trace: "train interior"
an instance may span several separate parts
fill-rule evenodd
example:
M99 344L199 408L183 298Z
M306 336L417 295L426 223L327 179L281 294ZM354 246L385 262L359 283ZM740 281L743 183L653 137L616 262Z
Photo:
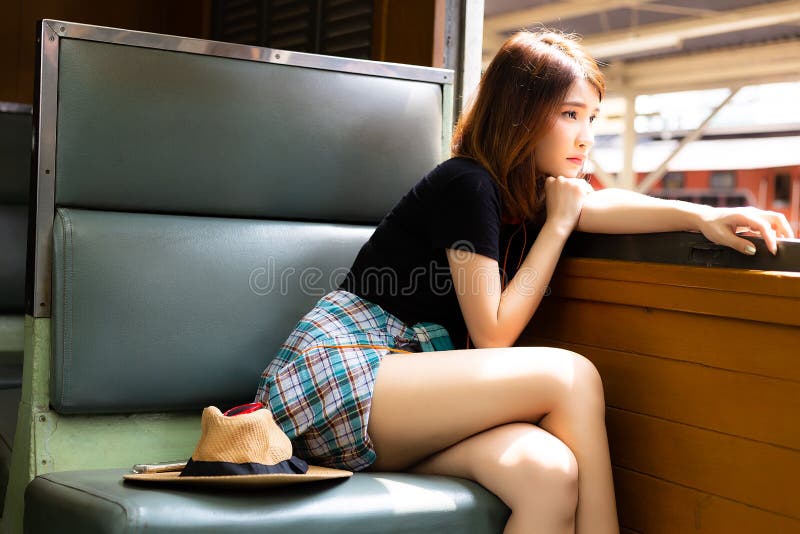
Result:
M143 488L121 481L133 464L185 460L199 437L200 408L248 402L252 383L294 322L351 262L385 212L433 165L448 158L451 132L490 58L514 30L547 27L581 35L586 48L600 61L608 85L587 172L594 188L624 188L658 197L723 207L750 206L782 212L798 234L800 223L800 4L795 0L604 0L252 0L98 1L12 0L1 17L0 167L0 533L125 532L500 532L510 511L498 498L469 480L398 473L358 473L346 481L255 492ZM586 355L602 374L606 415L621 533L634 534L800 532L800 427L795 423L800 404L800 239L782 239L775 257L755 235L756 257L745 257L691 232L629 235L573 234L541 307L515 345L561 347ZM278 291L262 291L262 274L289 273ZM313 270L313 292L296 273Z

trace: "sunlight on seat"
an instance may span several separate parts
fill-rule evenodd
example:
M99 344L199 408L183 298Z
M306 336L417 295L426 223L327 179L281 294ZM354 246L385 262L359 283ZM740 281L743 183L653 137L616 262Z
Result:
M429 511L453 511L457 509L456 501L450 496L443 492L426 489L420 487L416 485L378 477L373 479L382 484L391 496L391 502L393 503L395 513L409 513Z

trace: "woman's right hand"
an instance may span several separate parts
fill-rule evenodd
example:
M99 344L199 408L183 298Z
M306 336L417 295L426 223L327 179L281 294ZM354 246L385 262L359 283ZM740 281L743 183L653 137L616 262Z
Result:
M586 196L594 191L590 184L581 178L567 178L560 176L556 178L551 176L546 179L545 186L545 195L547 215L546 224L553 225L562 232L571 233L577 224Z

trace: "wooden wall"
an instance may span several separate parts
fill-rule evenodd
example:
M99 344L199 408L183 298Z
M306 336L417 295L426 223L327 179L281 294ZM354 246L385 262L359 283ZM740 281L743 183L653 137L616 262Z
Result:
M210 38L211 0L3 0L0 17L0 101L32 104L33 99L35 68L36 21L45 18L196 38ZM442 66L444 33L444 0L375 0L375 26L373 36L373 59L385 61L431 66Z
M211 0L114 0L4 0L0 20L0 101L33 103L35 68L35 45L37 20L45 18L190 37L206 38L209 34Z
M550 345L569 349L591 358L603 376L607 407L607 422L620 520L625 532L656 534L701 533L800 533L800 305L800 275L584 259L562 259L552 283L551 290L518 345Z
M444 51L444 28L445 0L375 0L375 13L373 35L373 60L439 67L443 67Z

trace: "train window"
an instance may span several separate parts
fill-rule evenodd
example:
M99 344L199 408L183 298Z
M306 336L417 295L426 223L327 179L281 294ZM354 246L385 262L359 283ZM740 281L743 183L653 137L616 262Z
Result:
M703 204L711 206L718 206L719 202L719 198L716 196L705 196L705 195L700 197L700 203Z
M749 205L746 197L742 195L731 195L725 199L725 205L729 207L745 206Z
M774 204L778 207L788 206L790 200L791 188L791 181L789 173L776 173L775 178L775 187Z
M667 190L671 190L680 189L684 187L685 179L685 173L681 172L667 172L662 179L662 189Z
M715 171L711 173L710 182L710 187L716 190L720 190L734 189L736 185L735 173L731 171Z

